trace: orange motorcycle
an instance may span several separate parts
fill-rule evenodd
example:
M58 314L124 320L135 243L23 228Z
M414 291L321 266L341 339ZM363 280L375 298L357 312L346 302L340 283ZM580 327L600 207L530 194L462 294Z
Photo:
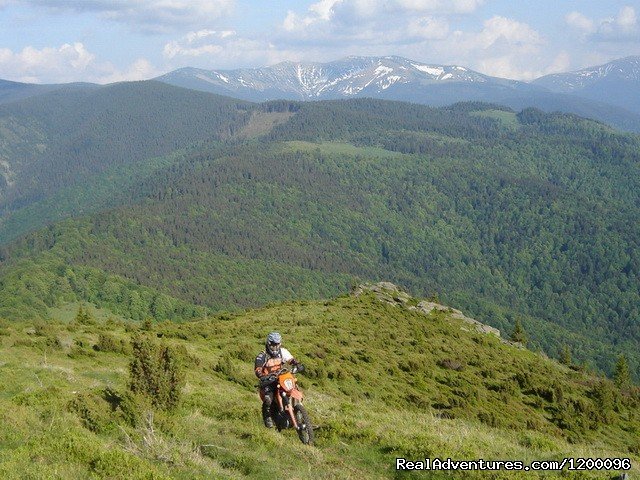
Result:
M307 444L313 444L314 439L313 428L307 412L302 403L303 399L302 391L298 388L296 379L294 374L298 372L298 367L296 365L291 369L285 366L270 376L270 381L277 381L275 391L274 400L271 405L271 414L279 431L289 428L295 428L302 443Z

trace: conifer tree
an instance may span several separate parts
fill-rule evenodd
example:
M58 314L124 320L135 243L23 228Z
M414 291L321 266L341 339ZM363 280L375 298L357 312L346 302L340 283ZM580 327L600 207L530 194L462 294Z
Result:
M133 358L130 364L130 377L129 388L133 393L143 395L149 398L155 407L166 409L170 409L176 406L180 399L182 387L184 383L184 374L180 364L178 356L175 351L166 345L159 345L148 336L136 335L132 341Z
M77 313L75 317L75 321L79 324L84 325L90 325L96 323L92 315L89 310L85 308L81 305L79 308Z
M561 363L568 366L572 365L571 350L569 346L565 344L561 347L560 353L560 357L559 359Z
M520 343L526 345L527 341L527 337L520 320L516 318L514 329L510 337L511 341Z
M628 363L624 355L620 355L616 364L614 376L614 382L618 388L625 388L629 386L631 382L629 368Z

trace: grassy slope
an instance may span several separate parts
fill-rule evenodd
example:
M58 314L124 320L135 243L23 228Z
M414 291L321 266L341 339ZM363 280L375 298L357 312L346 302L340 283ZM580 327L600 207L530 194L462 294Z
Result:
M3 378L0 396L0 474L5 478L132 478L258 478L282 476L289 478L395 478L392 467L397 456L535 460L569 457L632 457L637 465L639 416L620 403L618 412L610 411L608 421L595 426L586 425L593 412L577 416L571 429L562 429L551 420L563 408L557 392L587 408L594 403L592 391L599 380L563 367L536 354L499 343L494 337L463 331L464 325L445 314L426 315L383 303L368 295L319 302L294 302L193 323L156 325L153 330L171 344L185 346L188 353L187 381L181 406L172 414L155 412L153 432L144 420L134 427L115 421L98 394L104 387L125 390L128 355L91 351L101 331L126 340L137 327L115 321L89 326L65 323L31 326L23 323L6 324L1 328L0 368ZM253 386L252 361L267 331L281 329L289 348L309 367L301 382L316 429L316 447L302 446L292 432L267 431L260 425L258 400ZM83 416L94 420L92 432L68 406L75 397L93 394L93 410ZM496 474L430 475L424 478L554 478L550 473ZM443 359L457 360L464 366L460 372L438 366ZM582 472L568 478L602 478L602 472Z

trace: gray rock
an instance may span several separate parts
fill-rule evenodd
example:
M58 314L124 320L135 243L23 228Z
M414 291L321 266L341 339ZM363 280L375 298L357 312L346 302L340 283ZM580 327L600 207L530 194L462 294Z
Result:
M500 331L493 327L484 324L472 318L466 316L459 310L434 302L424 300L420 302L415 306L406 304L413 298L409 294L403 291L393 283L387 282L381 282L374 284L361 284L354 288L352 295L359 296L368 291L373 292L378 300L382 301L395 306L401 306L412 311L419 311L427 315L433 312L441 312L448 313L451 318L460 320L472 326L474 331L485 334L492 334L500 338Z

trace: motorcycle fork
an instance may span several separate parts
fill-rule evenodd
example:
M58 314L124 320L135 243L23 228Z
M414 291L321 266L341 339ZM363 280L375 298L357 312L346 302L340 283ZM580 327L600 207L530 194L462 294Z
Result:
M292 402L291 399L287 399L286 406L283 397L283 391L278 389L277 394L278 404L280 411L286 410L291 420L293 427L298 431L298 425L296 420Z
M296 420L294 411L293 406L291 401L289 401L287 405L287 409L289 413L293 426L297 431L298 429L298 425Z

